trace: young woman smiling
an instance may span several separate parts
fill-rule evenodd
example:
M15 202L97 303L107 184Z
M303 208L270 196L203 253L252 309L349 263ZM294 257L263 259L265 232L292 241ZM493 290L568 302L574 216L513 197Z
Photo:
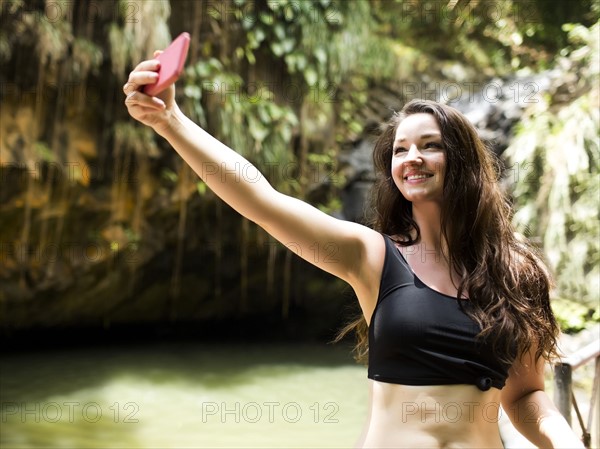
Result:
M337 245L336 261L307 258L309 262L351 284L357 296L363 316L345 330L356 329L360 339L358 350L369 358L369 415L357 447L502 448L498 427L498 411L501 403L518 430L539 447L583 447L546 394L542 375L545 361L555 354L558 329L549 305L549 277L540 260L526 244L515 239L510 222L511 210L498 185L493 159L466 118L452 108L429 101L412 101L390 122L375 146L374 156L378 179L374 187L374 219L372 228L331 217L308 204L275 191L264 177L246 160L185 117L175 102L174 85L153 98L141 92L142 86L155 82L159 61L147 59L135 68L124 87L125 103L131 116L163 136L215 193L246 218L252 220L285 245L294 243L302 255L312 255L312 245ZM238 170L241 176L226 176Z

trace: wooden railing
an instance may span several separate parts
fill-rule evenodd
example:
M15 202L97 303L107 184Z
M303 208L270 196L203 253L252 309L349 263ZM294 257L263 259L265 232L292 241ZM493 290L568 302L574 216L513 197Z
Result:
M567 357L563 358L560 362L554 365L554 380L555 384L554 395L554 403L570 425L572 425L571 413L571 409L574 408L581 428L583 433L582 438L583 443L588 449L592 447L592 429L595 429L594 434L594 448L600 447L599 424L600 426L599 415L596 403L598 399L600 376L600 340L596 340ZM595 358L595 371L588 415L587 426L585 425L572 388L572 375L573 371L582 366Z

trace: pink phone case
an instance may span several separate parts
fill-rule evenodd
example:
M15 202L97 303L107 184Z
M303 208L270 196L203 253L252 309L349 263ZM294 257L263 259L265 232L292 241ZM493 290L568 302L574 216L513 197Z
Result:
M159 77L156 83L144 86L144 93L151 96L155 96L164 90L178 79L183 69L189 47L190 35L186 32L179 35L157 58L161 63L160 67L158 71Z

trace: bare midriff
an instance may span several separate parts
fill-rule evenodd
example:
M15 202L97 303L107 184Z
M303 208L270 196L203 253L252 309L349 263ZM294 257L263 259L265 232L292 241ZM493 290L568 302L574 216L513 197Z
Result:
M478 448L487 448L502 449L503 445L500 437L498 424L500 403L500 390L493 388L483 392L473 385L444 385L424 386L402 385L369 380L370 399L369 414L363 433L356 445L357 448Z

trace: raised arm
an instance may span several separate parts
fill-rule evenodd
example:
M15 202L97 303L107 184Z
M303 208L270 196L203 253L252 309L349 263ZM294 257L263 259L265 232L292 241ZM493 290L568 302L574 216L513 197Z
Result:
M132 117L149 126L166 139L190 166L219 197L241 214L262 227L283 244L314 265L350 283L357 293L365 313L372 309L373 284L378 287L378 282L373 282L382 263L383 243L381 236L373 230L359 224L336 219L299 200L276 191L265 178L250 162L199 127L181 112L174 100L175 91L173 85L157 97L149 97L139 90L143 85L155 82L158 60L149 60L139 64L131 74L123 90L127 96L125 102Z

